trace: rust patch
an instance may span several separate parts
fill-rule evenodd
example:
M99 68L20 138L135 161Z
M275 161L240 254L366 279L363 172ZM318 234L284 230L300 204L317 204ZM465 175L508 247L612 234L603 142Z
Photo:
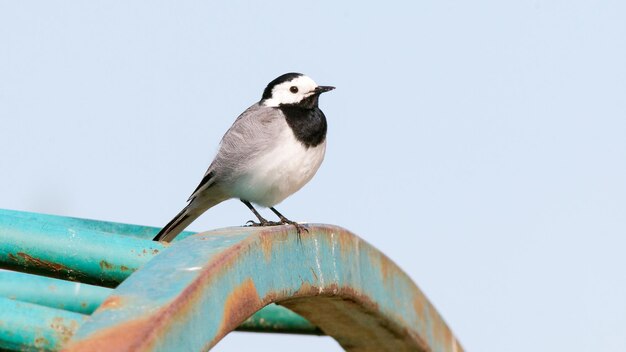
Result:
M271 260L271 255L274 250L274 246L280 243L288 240L290 231L290 226L276 226L278 227L265 228L259 232L258 237L261 249L264 254L265 261L268 262Z
M85 351L96 352L103 352L114 351L118 352L147 350L146 344L153 340L150 336L153 330L152 321L152 317L145 318L131 321L114 326L114 327L99 331L83 340L70 343L63 351L68 352L81 352Z
M377 255L379 262L378 264L380 268L382 277L384 282L387 282L390 277L393 277L398 275L398 268L390 259L385 256L381 254Z
M422 320L426 319L425 318L426 312L425 314L426 304L425 298L422 294L418 294L414 296L413 303L413 308L418 318Z
M264 306L260 298L253 281L251 278L247 278L241 285L233 290L225 301L224 307L223 320L218 332L208 346L214 346L221 338L241 324L244 321L252 314Z
M35 347L39 348L43 348L44 346L48 344L48 340L43 337L37 337L34 342L35 343Z
M115 309L121 306L123 302L121 297L116 295L112 295L112 296L107 297L98 309Z
M110 263L105 260L101 260L99 264L101 268L101 269L105 270L107 269L109 270L113 268L114 266L114 265Z
M29 255L23 252L18 252L17 255L9 254L9 258L15 261L23 263L34 267L51 271L64 271L71 272L72 270L65 266L61 264L56 263L43 260Z
M263 252L265 261L268 262L271 260L271 256L273 247L273 241L272 236L267 236L262 233L259 237L260 244L262 251Z
M130 271L131 269L126 266L122 265L120 267L121 272L122 271Z
M23 271L25 267L28 268L28 272L34 274L60 278L71 281L76 281L84 283L94 283L113 286L107 281L93 278L86 274L59 263L48 261L35 257L23 252L19 252L17 253L8 253L7 255L10 260L11 261L6 263L8 268L14 268L19 271Z
M50 324L50 326L54 331L57 336L59 341L63 344L69 340L78 328L78 323L73 320L66 320L60 317L58 317L53 319L53 320Z

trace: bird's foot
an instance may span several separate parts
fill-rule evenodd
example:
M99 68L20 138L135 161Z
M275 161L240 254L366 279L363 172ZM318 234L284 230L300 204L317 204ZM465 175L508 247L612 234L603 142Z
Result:
M259 222L255 222L252 220L250 220L246 222L246 226L256 227L273 226L281 225L283 223L279 222L275 222L271 221L263 220Z
M281 225L292 225L296 228L298 240L298 242L301 242L301 236L304 232L308 233L309 229L305 225L295 222L283 217L280 222L269 221L265 220L266 221L255 222L252 220L247 221L245 226L252 227L278 226Z
M309 229L304 225L290 220L284 217L281 217L280 222L281 224L285 224L292 225L296 228L297 234L297 239L300 244L301 242L301 236L304 232L309 233Z
M288 219L274 208L275 207L270 207L270 210L275 213L275 215L279 217L281 225L282 224L286 224L293 225L296 229L298 242L301 242L301 234L305 232L309 232L308 228L306 226L290 220Z

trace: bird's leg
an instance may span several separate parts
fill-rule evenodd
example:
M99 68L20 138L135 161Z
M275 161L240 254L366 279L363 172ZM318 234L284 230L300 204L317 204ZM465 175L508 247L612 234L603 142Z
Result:
M269 221L262 217L258 212L252 205L251 203L245 200L241 199L241 200L253 213L258 219L260 223L257 223L251 220L246 223L246 224L250 224L250 226L271 226L280 224L278 223Z
M289 220L274 208L270 206L270 210L276 214L280 219L281 224L289 224L295 226L295 227L297 231L298 240L300 243L301 239L301 234L304 232L309 232L308 228L305 226L296 222Z

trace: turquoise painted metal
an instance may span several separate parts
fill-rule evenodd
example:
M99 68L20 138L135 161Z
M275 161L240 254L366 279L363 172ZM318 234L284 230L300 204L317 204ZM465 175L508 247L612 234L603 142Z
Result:
M176 243L121 284L87 322L81 326L68 347L68 351L98 351L112 348L117 351L142 351L207 350L252 314L270 302L276 302L302 315L349 350L404 351L462 351L461 347L437 312L407 276L387 258L365 242L341 228L321 225L311 225L300 243L291 227L251 228L233 228L202 233Z
M12 299L84 314L92 314L114 290L107 288L45 277L0 269L0 297ZM271 304L253 315L241 324L236 330L240 331L278 333L290 333L323 335L322 331L300 316L285 308Z
M147 229L137 226L117 224L105 224L101 227L96 226L102 222L67 218L67 223L63 222L65 218L47 215L0 210L0 227L2 231L0 245L0 267L32 272L74 281L114 287L166 247L161 243L143 240L138 237L151 233L152 228ZM120 229L125 230L133 230L136 232L109 232L107 231Z
M49 227L62 227L64 233L69 234L76 230L85 231L92 231L98 233L106 233L151 240L161 228L105 221L62 216L4 209L0 209L0 228L7 226L21 226L26 223L41 227L43 231ZM189 231L183 231L175 240L180 240L196 233Z
M76 313L64 310L51 308L0 297L0 350L31 351L58 351L69 339L73 334L78 326L84 322L86 316Z
M76 282L55 279L34 275L0 269L0 297L3 297L26 302L34 303L40 305L85 314L91 314L96 308L100 306L105 299L113 290L107 288Z
M0 209L0 268L8 268L72 280L76 280L114 287L129 276L141 265L155 256L165 245L151 241L160 228L67 217ZM101 304L111 290L107 288L73 282L0 269L0 296L56 308L88 314ZM246 331L312 334L321 334L319 329L298 315L282 307L270 305L246 320L238 330ZM182 233L176 240L183 239L195 233L187 231ZM77 250L82 251L80 256L67 256ZM53 245L46 239L47 235L55 240ZM9 312L0 312L0 319ZM116 240L109 243L111 236Z
M309 225L309 231L299 242L292 226L263 228L231 228L196 234L187 231L182 238L170 245L149 241L159 228L0 210L0 267L50 276L44 277L0 270L0 349L23 350L114 351L140 351L207 350L232 330L318 334L329 334L348 350L404 351L463 351L461 347L441 317L407 275L379 251L346 230L329 225ZM63 335L58 335L58 326L63 326ZM51 319L64 324L48 324Z
M74 334L79 325L86 317L69 314L73 312L90 314L103 303L106 297L114 291L112 289L4 270L0 269L0 349L17 350L48 350L52 351L57 350ZM242 323L236 330L242 331L279 333L323 334L319 329L303 318L285 308L274 305L269 305ZM36 304L22 304L24 301ZM59 308L50 310L45 307Z

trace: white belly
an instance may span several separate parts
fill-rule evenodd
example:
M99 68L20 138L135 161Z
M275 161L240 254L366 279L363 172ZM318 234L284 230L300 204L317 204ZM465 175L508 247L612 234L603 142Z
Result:
M286 128L280 136L275 148L257 158L235 183L234 196L267 207L274 206L303 187L315 174L323 161L326 145L326 141L315 147L306 148L302 143L298 142L290 129Z

